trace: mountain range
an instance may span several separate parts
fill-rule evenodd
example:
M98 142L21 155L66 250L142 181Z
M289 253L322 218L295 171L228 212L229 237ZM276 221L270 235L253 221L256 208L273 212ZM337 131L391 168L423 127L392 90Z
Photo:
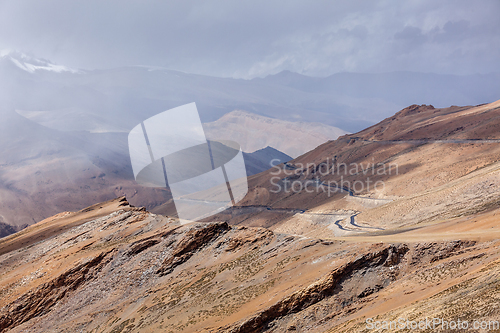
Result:
M292 157L297 157L315 148L321 144L327 141L336 139L340 136L346 134L344 130L331 126L320 123L308 122L295 122L270 118L242 111L232 111L214 122L205 123L203 126L206 134L209 139L212 137L223 140L233 140L239 143L243 151L248 152L253 152L264 147L272 147Z
M296 158L326 141L335 139L339 135L360 130L410 104L420 101L437 105L457 103L465 105L493 101L500 81L497 74L461 76L413 73L360 74L343 73L324 78L313 78L289 72L250 80L219 78L183 73L171 70L138 66L98 70L73 69L15 52L1 54L0 61L0 146L3 153L0 159L0 225L4 235L39 221L61 211L76 211L94 203L125 195L132 204L154 210L169 201L170 193L166 189L140 187L134 181L128 154L127 137L128 131L146 118L173 107L195 101L208 136L227 135L238 139L248 154L270 146L264 160L247 158L247 174L254 174L269 168L271 157L288 158L280 153Z
M371 230L383 233L385 229L398 229L398 233L409 232L418 235L422 226L433 224L464 216L469 216L498 207L500 182L499 174L500 148L500 100L492 103L471 107L436 108L431 105L412 105L375 125L357 133L343 136L336 140L327 142L313 150L295 159L249 178L249 193L237 206L211 217L206 221L225 221L235 225L266 227L274 231L311 237L337 237Z
M275 75L249 80L211 77L158 68L140 66L98 70L76 70L53 64L49 61L32 58L18 52L4 54L0 59L0 99L4 104L28 114L35 111L48 113L30 115L59 130L76 129L97 132L121 130L127 132L140 121L165 110L196 101L202 122L211 122L236 109L281 120L315 122L337 127L349 132L359 131L411 104L432 104L437 107L445 107L451 105L475 105L496 100L499 89L499 73L458 76L424 73L400 72L373 74L351 73L341 73L322 78L311 77L285 71Z
M326 332L330 333L406 331L419 326L433 332L450 332L459 322L476 331L494 331L499 329L500 228L498 223L500 196L500 101L482 105L440 108L429 105L410 105L367 129L331 140L296 158L249 177L249 193L238 205L204 221L183 224L174 216L161 216L131 205L124 196L77 211L60 213L0 240L0 332L75 332L99 332Z

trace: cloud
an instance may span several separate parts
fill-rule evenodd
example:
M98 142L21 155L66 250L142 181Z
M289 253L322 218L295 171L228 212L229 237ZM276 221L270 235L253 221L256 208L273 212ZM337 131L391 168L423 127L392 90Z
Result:
M183 71L210 75L249 78L271 74L286 70L317 76L324 76L343 71L372 72L403 70L463 74L500 71L500 20L496 19L500 11L500 4L497 0L485 1L479 6L469 1L369 1L286 1L241 0L236 2L218 1L183 1L173 2L124 0L102 1L27 0L21 1L0 2L0 49L16 49L75 68L103 68L136 65L160 66Z
M420 43L424 42L426 38L425 37L422 33L422 30L416 27L410 26L406 26L402 31L398 32L394 35L395 39L407 40L411 42L415 42Z

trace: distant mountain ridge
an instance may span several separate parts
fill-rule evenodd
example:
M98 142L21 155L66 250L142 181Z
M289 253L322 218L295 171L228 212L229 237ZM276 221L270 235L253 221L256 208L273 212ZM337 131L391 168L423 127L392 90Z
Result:
M293 122L266 117L239 110L235 110L225 115L217 121L203 124L206 134L208 138L218 139L233 140L239 143L245 152L252 152L260 149L264 147L270 146L290 156L295 157L299 156L325 142L329 140L334 140L348 132L338 128L320 123L306 122L302 121L298 122Z
M144 119L165 110L195 101L198 106L202 122L213 122L233 110L241 110L281 120L319 122L351 132L359 131L411 104L431 104L437 107L446 107L450 105L474 105L496 101L500 88L500 73L469 75L452 75L405 72L381 73L338 73L324 78L307 76L287 71L265 77L249 80L212 77L159 68L137 66L97 70L77 70L43 60L25 56L21 53L11 52L0 57L0 100L11 103L16 109L26 111L61 111L57 123L74 122L75 113L67 110L77 110L78 117L83 117L85 125L83 130L94 131L96 122L114 122L114 128L127 131ZM52 122L47 116L56 117L57 112L44 115L43 122ZM12 60L16 60L21 66L16 65Z
M243 153L247 174L247 176L251 176L269 169L276 165L290 161L293 158L289 156L272 147L268 146L252 153Z
M14 65L23 70L30 73L34 73L36 71L47 71L59 73L64 72L68 72L76 74L79 73L83 73L82 71L73 69L62 65L57 65L47 60L34 58L27 55L21 52L17 51L9 51L7 52L3 52L0 56L0 58L4 58L10 60Z
M254 80L292 88L302 91L313 92L317 94L331 94L346 97L378 99L399 105L424 104L431 104L437 107L446 107L452 105L475 105L487 102L493 102L497 100L498 94L493 88L500 88L500 73L464 75L426 73L403 71L380 73L364 73L342 72L325 77L312 77L288 71L283 71L277 74Z
M351 132L363 129L407 106L419 102L438 106L451 99L450 104L478 104L492 101L500 89L500 79L497 74L460 76L412 73L366 74L343 73L326 78L312 78L288 72L260 79L246 80L227 78L217 78L163 69L132 67L97 70L58 70L66 67L44 60L13 53L2 53L0 59L0 163L2 170L0 177L0 222L16 226L30 224L61 211L74 210L121 195L127 195L132 204L145 206L151 209L164 203L169 197L169 193L160 189L148 189L140 187L134 182L128 154L127 133L140 122L165 110L196 101L202 123L213 123L222 117L226 123L234 121L231 127L222 128L250 152L269 146L289 155L295 157L338 135L331 129L335 127ZM230 113L235 110L246 110L248 115L234 113ZM251 172L261 171L262 165ZM258 117L273 118L265 121Z
M492 103L475 106L453 106L446 108L436 108L431 105L411 105L363 131L343 136L320 146L278 168L250 177L248 194L237 206L210 217L205 221L222 221L249 226L267 227L274 231L312 236L355 234L361 229L411 228L429 222L437 223L452 218L466 216L498 208L500 181L500 100ZM270 208L265 210L246 209L257 206ZM333 213L338 219L324 217Z

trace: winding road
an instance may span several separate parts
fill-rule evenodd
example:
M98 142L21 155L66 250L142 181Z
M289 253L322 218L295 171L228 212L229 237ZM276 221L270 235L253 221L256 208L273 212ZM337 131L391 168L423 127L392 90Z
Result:
M347 214L349 221L348 225L353 228L349 228L346 226L342 226L341 222L346 219L346 213L330 213L310 212L306 209L298 208L276 208L264 205L250 205L248 206L229 206L224 210L219 213L224 214L231 214L234 218L234 216L267 212L281 214L299 214L310 217L310 218L313 223L315 218L329 216L327 217L332 217L330 224L335 225L340 230L350 232L364 232L372 230L383 230L385 229L368 226L363 226L356 223L355 218L360 212L351 215ZM347 196L362 200L372 200L382 204L393 201L389 199L381 199L357 196L352 190L346 187L340 187L317 181L315 185L318 187L321 186L332 188L336 191L341 192L346 192ZM220 207L221 204L227 204L226 202L212 201L192 199L190 198L176 198L176 201L193 202L195 203L212 204Z

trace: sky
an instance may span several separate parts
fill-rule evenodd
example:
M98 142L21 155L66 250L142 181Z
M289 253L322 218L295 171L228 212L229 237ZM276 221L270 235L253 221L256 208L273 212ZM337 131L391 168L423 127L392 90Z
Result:
M500 0L472 1L468 0L376 1L287 1L261 0L220 1L84 0L21 0L0 0L0 51L16 50L66 66L83 69L100 69L134 65L155 66L204 75L250 79L265 76L287 70L307 75L323 77L340 72L376 73L398 71L429 72L444 74L468 74L500 72Z

